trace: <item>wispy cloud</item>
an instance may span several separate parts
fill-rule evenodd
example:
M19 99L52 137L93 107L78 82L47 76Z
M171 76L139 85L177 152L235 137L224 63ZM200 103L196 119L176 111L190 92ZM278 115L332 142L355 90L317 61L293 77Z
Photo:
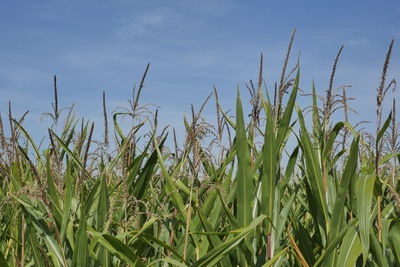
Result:
M157 31L167 28L175 21L176 21L177 13L170 9L166 8L158 8L146 12L142 14L136 14L126 18L122 19L122 24L116 33L118 37L125 39L126 38L139 35L145 35L152 34Z
M347 42L344 42L345 45L356 46L366 46L370 44L370 42L365 38L361 38L362 37L358 38L352 39L345 41Z

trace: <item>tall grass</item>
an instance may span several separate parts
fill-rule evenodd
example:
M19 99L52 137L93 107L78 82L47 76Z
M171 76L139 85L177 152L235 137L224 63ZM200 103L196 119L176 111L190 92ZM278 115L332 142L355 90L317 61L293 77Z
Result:
M261 56L257 87L251 81L247 86L251 95L252 110L248 124L238 89L235 116L231 117L219 104L217 87L213 93L216 104L217 126L213 126L203 119L202 111L213 95L208 97L197 112L193 106L191 120L185 117L186 138L179 147L174 129L172 137L168 136L168 129L158 129L157 112L152 112L139 101L149 67L148 65L127 110L108 117L106 96L103 92L104 140L94 140L93 133L100 130L94 124L77 117L73 108L60 110L55 76L53 112L47 114L54 122L48 133L47 141L39 146L24 128L22 119L13 118L11 104L8 115L9 127L7 135L5 118L0 118L0 266L297 266L400 266L400 224L399 217L400 199L398 181L400 153L394 100L391 115L383 114L382 104L386 94L396 83L385 83L393 41L390 45L378 90L376 134L370 135L349 122L348 115L351 110L344 88L339 96L334 93L333 80L343 46L335 59L329 86L324 99L318 101L317 90L312 85L311 127L307 124L302 109L295 103L299 93L300 69L298 62L288 75L286 71L294 37L293 33L279 83L275 87L273 101L263 83L263 60ZM123 116L133 118L130 132L124 132L119 125ZM343 122L332 122L332 113L343 107L346 115ZM174 141L172 149L167 147L167 138ZM63 118L63 130L55 129ZM295 146L287 145L290 138L295 139ZM108 118L114 125L109 133ZM152 130L144 133L146 125Z

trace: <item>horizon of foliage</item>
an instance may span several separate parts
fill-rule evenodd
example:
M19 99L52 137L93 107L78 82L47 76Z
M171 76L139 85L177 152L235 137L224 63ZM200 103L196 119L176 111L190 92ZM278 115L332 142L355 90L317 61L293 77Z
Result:
M51 113L45 113L53 122L45 142L34 141L23 125L26 113L19 119L13 117L10 103L7 119L0 118L0 266L276 266L400 266L400 196L399 175L400 147L395 97L390 114L383 113L384 98L396 87L396 80L389 81L387 76L394 40L389 45L376 94L376 131L370 133L360 126L363 122L353 125L348 122L351 110L345 87L333 88L333 81L343 46L335 58L328 88L322 98L312 84L310 95L312 106L302 109L295 102L300 92L300 62L288 71L288 63L295 34L293 30L279 80L271 91L266 88L263 79L263 56L261 56L257 83L247 82L251 106L250 116L246 116L238 88L235 115L231 115L220 106L216 87L197 112L192 105L191 118L184 117L186 136L180 147L174 130L158 128L157 111L139 102L149 68L148 64L127 109L107 114L106 95L103 92L104 140L93 140L94 124L78 117L73 106L59 109L57 81L54 76L54 100ZM217 122L215 126L205 120L201 113L211 99L215 100ZM125 133L120 126L122 118L130 118L131 128ZM332 114L343 109L344 121L332 121ZM311 123L306 123L304 115L310 111ZM294 146L287 146L289 138L294 140ZM167 146L166 139L173 140L171 147Z

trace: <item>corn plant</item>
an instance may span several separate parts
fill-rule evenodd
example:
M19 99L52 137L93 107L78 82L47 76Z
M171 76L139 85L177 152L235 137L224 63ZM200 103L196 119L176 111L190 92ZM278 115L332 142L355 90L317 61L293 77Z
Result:
M400 228L399 213L400 197L397 185L400 156L394 136L390 152L381 148L389 127L396 133L395 106L381 126L380 120L383 114L379 105L379 121L372 145L362 130L357 130L347 120L331 123L331 116L335 106L332 82L342 47L335 61L322 117L315 86L311 86L311 124L307 123L307 116L299 106L300 66L299 62L287 76L286 71L294 36L293 32L279 84L275 88L272 101L270 91L263 84L261 60L258 86L248 85L252 99L251 119L247 123L245 108L238 88L235 117L220 106L216 87L217 133L213 135L213 127L204 121L201 114L211 95L196 113L193 106L191 122L185 117L186 136L183 147L179 147L175 138L175 153L171 152L168 129L158 129L157 112L150 112L149 107L140 105L139 98L148 70L148 65L128 109L112 113L113 141L109 139L108 118L105 93L103 93L104 141L94 139L95 125L76 116L74 107L59 110L56 79L53 112L47 114L53 122L45 142L38 144L23 126L23 119L14 118L10 104L7 129L0 116L0 266L310 266L400 266ZM130 117L131 129L125 133L121 126L121 117ZM345 132L351 143L343 142L338 147L339 137ZM379 87L381 94L386 94L384 80ZM381 77L386 77L388 58ZM63 128L58 128L63 118Z

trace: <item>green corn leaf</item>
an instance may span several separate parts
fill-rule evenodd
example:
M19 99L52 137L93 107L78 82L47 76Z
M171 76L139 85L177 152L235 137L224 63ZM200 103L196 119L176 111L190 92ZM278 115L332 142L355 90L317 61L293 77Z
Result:
M400 153L392 152L394 153L390 153L382 157L379 161L378 165L381 166L385 165L389 160L399 155L400 155Z
M127 263L133 265L131 266L136 266L140 267L145 265L138 257L133 251L130 247L126 246L122 241L110 235L106 234L96 233L93 232L91 233L98 237L98 242L102 245L111 253L115 255L122 260Z
M67 228L68 222L71 218L70 217L71 208L72 204L73 192L74 179L71 173L70 163L69 165L68 163L66 168L65 175L65 191L63 209L63 214L60 232L60 239L63 243L64 240Z
M389 233L389 242L391 246L392 250L392 252L394 255L396 266L400 266L400 221L397 220L396 222L393 222L390 228Z
M290 125L292 115L296 100L300 77L300 70L298 69L294 83L292 91L286 106L283 114L279 122L279 126L276 139L276 145L278 149L279 150L280 150Z
M313 266L314 267L322 266L326 266L325 264L327 260L331 257L332 254L340 243L342 242L344 237L348 230L348 229L354 225L356 221L354 220L344 227L332 241L321 254Z
M210 251L204 256L197 261L193 263L192 267L212 266L217 263L221 260L229 253L236 248L239 243L250 233L267 217L263 215L253 220L248 226L235 231L239 234L227 240L223 243Z
M79 168L80 171L83 168L82 163L78 156L77 157L76 153L72 152L64 142L51 130L50 130L52 134L56 139L60 145L63 149L68 155L75 163Z
M384 124L380 130L379 130L376 140L376 145L378 145L380 141L384 135L384 134L390 125L391 121L392 113L390 113Z
M114 127L116 131L122 140L126 139L125 138L125 136L120 128L118 123L117 118L120 115L126 115L126 113L114 113L113 115L113 119Z
M140 230L129 240L129 244L133 244L139 237L157 221L157 219L156 217L152 217L147 221L146 221Z
M283 232L285 226L285 222L287 221L290 210L291 209L295 199L296 195L294 192L283 208L280 213L276 220L275 229L274 228L272 237L275 242L274 246L275 244L276 248L279 244L281 240L281 236Z
M301 145L305 159L306 163L306 168L313 196L316 202L316 204L325 222L328 221L328 211L327 207L325 194L323 186L323 177L320 162L317 155L316 151L315 151L307 130L305 124L303 116L301 110L297 108L301 131Z
M218 194L220 198L221 202L223 205L224 210L229 220L233 227L238 228L240 227L240 223L238 221L232 213L229 208L224 201L223 197L220 191L218 191Z
M154 173L155 165L156 167L158 157L157 156L157 152L155 149L148 159L140 174L135 183L134 187L132 191L132 195L138 200L142 199L148 184L149 183L151 178ZM163 146L166 139L164 138L160 144L159 147L160 151L161 150Z
M273 217L274 197L275 193L275 189L277 181L276 174L277 151L274 131L274 127L273 118L271 112L271 108L269 103L266 108L267 118L266 128L264 137L263 156L263 169L262 176L261 205L263 214L271 218ZM271 226L267 223L266 231L269 233L271 232Z
M358 178L357 187L357 211L360 231L361 245L362 243L363 259L364 265L365 265L368 254L370 243L370 234L371 222L370 218L371 214L371 208L375 179L375 175L369 174L363 174Z
M374 256L375 260L378 264L381 267L389 267L388 261L383 249L376 236L374 231L371 228L371 235L370 235L372 255Z
M325 144L324 151L324 158L327 159L328 159L332 151L333 145L341 129L343 128L344 124L343 122L338 122L331 131L329 135L327 143Z
M179 214L183 222L187 221L186 220L187 215L185 209L183 200L181 196L178 192L173 182L172 178L169 174L165 166L163 158L157 142L156 138L154 138L155 145L158 157L158 161L160 165L162 172L165 177L166 182L165 187L165 192L170 195L172 201L173 201L177 208L179 212Z
M320 140L320 139L322 135L322 126L320 122L320 119L319 114L320 114L317 101L317 96L314 81L312 83L312 96L313 102L312 107L312 111L313 131L313 136L315 149L319 150Z
M290 177L291 178L295 168L297 161L298 154L299 150L299 146L296 146L289 158L286 168L284 176L284 180L280 183L279 184L280 190L282 191L289 181Z
M109 206L110 206L108 194L107 180L106 175L103 175L101 179L98 208L96 216L97 218L96 222L96 226L98 231L103 231L103 227L104 227L108 211L109 211Z
M355 138L352 142L349 155L347 161L340 183L338 192L337 192L331 220L330 221L330 231L328 237L329 242L334 239L334 238L338 233L342 226L341 224L342 222L343 216L345 216L344 209L346 195L349 190L350 183L354 176L356 172L358 159L358 152L359 138Z
M22 132L28 140L32 146L36 155L37 159L41 164L42 166L43 164L38 148L33 141L33 139L32 138L24 128L17 120L13 119L13 121L18 127Z
M355 266L355 264L359 256L361 255L362 251L361 242L356 229L355 227L350 227L343 239L342 245L340 246L340 250L338 258L337 265L335 266Z
M180 261L185 263L185 264L189 264L190 263L186 262L185 261L182 256L182 251L179 251L170 246L161 240L151 235L147 234L144 232L138 237L142 240L146 241L146 243L155 248L157 248L157 246L159 246L174 254L174 257L178 258Z
M58 223L61 223L62 218L59 200L59 195L56 188L55 183L55 181L52 174L50 163L49 155L46 155L46 161L47 181L47 190L49 198L50 198L53 209L53 214Z
M217 103L218 107L222 114L224 118L234 130L236 127L235 123L233 121L222 108L218 102L218 105Z
M206 233L214 232L215 230L205 217L201 210L198 210L199 217ZM207 235L208 241L209 239L210 244L212 244L212 248L214 248L220 246L222 243L218 236L212 235ZM225 258L221 259L223 266L230 266L232 265L228 257L223 257Z
M89 262L88 240L87 231L86 233L87 226L85 208L83 205L83 200L81 203L80 214L81 212L80 217L78 230L76 234L75 241L75 246L72 264L72 266L87 266Z
M287 247L283 249L277 253L261 267L269 267L273 266L275 262L277 262L280 257L282 256L288 251L289 247Z
M52 260L52 264L56 266L63 266L64 259L63 258L62 251L54 236L52 234L48 228L45 221L43 219L39 219L33 214L29 211L29 208L24 208L26 207L22 206L22 210L26 215L26 219L31 221L32 224L35 229L37 234L41 235L43 238Z
M28 234L28 239L32 249L33 259L34 257L35 266L44 267L45 265L43 260L43 256L40 254L39 249L41 247L39 242L36 236L36 234L31 223L30 219L28 218L26 221L26 222L28 226L27 232ZM3 264L1 264L1 259L0 261L0 266L3 266ZM0 252L1 254L1 250Z
M254 193L253 176L251 166L251 161L250 154L244 121L243 114L242 104L240 98L239 90L238 89L236 112L236 144L238 164L237 175L238 188L237 191L237 217L238 221L242 227L247 226L252 220L252 210L254 198Z

